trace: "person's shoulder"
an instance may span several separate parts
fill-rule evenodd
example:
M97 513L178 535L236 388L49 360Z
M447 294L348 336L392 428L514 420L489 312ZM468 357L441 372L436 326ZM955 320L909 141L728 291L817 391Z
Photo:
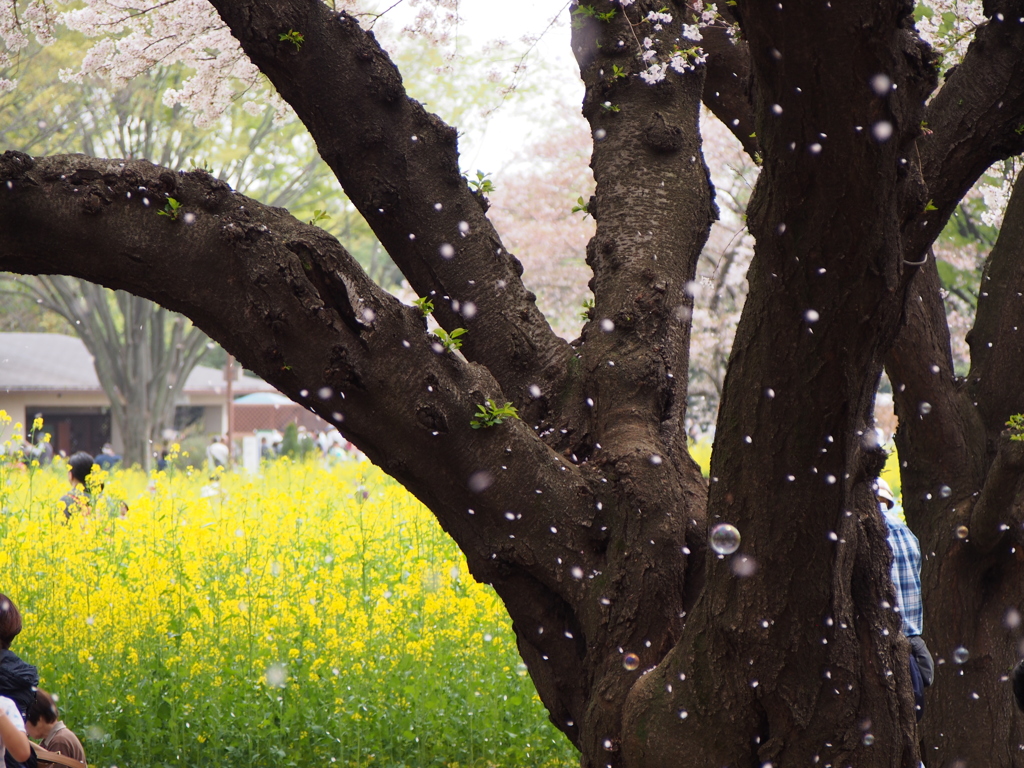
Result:
M84 748L76 734L66 727L64 727L54 735L53 739L49 741L46 748L52 751L58 752L63 755L77 759L84 762L85 758L84 753Z
M19 710L15 702L6 696L0 695L0 711L14 722L15 726L19 726L24 731L23 720Z

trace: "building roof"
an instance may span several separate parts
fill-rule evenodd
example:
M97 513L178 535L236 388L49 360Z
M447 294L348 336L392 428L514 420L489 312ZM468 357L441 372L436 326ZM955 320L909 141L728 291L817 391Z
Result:
M93 363L93 358L80 338L61 334L39 333L0 333L0 392L27 391L102 391ZM223 370L197 365L190 374L184 388L185 392L223 392L226 386ZM273 392L275 388L260 379L244 375L232 385L237 392Z

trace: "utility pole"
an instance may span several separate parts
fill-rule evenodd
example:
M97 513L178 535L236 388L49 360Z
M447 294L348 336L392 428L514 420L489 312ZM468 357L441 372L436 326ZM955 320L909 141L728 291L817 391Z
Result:
M229 468L233 463L233 445L234 431L233 408L233 391L235 360L229 353L225 369L226 389L227 436L227 445L229 453L228 462Z

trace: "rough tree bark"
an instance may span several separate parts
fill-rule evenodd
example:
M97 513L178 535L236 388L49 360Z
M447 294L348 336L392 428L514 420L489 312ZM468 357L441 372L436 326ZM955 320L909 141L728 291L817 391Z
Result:
M907 475L908 516L937 556L929 561L930 600L973 606L995 578L1009 597L1020 590L975 565L1003 545L983 510L1014 496L1020 461L998 442L1000 424L1018 403L1021 360L998 334L1020 308L1011 287L997 292L980 316L974 347L994 346L959 390L939 356L946 331L927 248L964 192L992 161L1024 147L1016 129L1024 119L1021 2L993 2L970 55L926 108L937 79L928 48L916 39L908 2L736 3L744 43L713 32L708 64L650 87L639 79L643 18L661 2L619 6L599 0L572 40L587 91L582 110L593 127L596 234L587 252L596 304L579 340L568 345L550 331L486 215L487 204L460 177L454 131L405 95L399 74L371 34L318 0L211 0L244 49L304 120L346 192L445 329L468 327L463 356L448 353L427 334L423 318L372 283L336 239L277 210L246 199L202 172L178 173L143 162L4 154L0 165L0 268L17 272L70 274L144 296L185 314L259 375L325 418L423 501L460 545L475 577L494 585L508 609L524 660L553 721L581 751L582 766L858 765L917 766L919 757L904 639L897 630L885 533L870 487L883 458L870 439L873 396L884 361L901 384L901 413L934 386L933 412L919 424L951 431L956 452L906 418L899 445L921 476ZM696 120L703 97L765 165L748 211L757 248L721 405L709 490L687 452L684 430L691 302L686 289L715 211ZM970 562L960 541L934 545L923 525L967 504L975 488L969 546L990 548ZM908 502L947 466L971 478L935 510ZM472 430L475 408L487 399L516 404L524 419ZM708 527L731 522L743 534L740 552L725 557L707 547ZM933 743L941 761L992 750L966 738ZM1010 254L990 264L990 282L1013 287L1023 262ZM666 49L691 7L675 1L671 28L649 32ZM1012 717L1004 695L989 712L1004 730ZM170 195L184 206L177 220L155 215ZM300 50L278 38L287 29L303 32ZM1012 640L1001 637L999 663L1011 656ZM935 705L936 725L950 717Z

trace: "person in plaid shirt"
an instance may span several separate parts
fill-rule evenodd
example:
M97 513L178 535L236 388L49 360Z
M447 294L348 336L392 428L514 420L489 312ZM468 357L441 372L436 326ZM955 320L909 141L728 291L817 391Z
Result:
M888 543L893 554L891 576L895 589L897 603L896 608L901 617L903 633L911 643L910 667L915 697L917 720L923 716L923 688L932 684L934 677L934 666L932 658L921 636L923 628L923 607L920 582L921 554L918 539L905 523L891 489L886 481L878 478L876 488L876 496L888 530Z

